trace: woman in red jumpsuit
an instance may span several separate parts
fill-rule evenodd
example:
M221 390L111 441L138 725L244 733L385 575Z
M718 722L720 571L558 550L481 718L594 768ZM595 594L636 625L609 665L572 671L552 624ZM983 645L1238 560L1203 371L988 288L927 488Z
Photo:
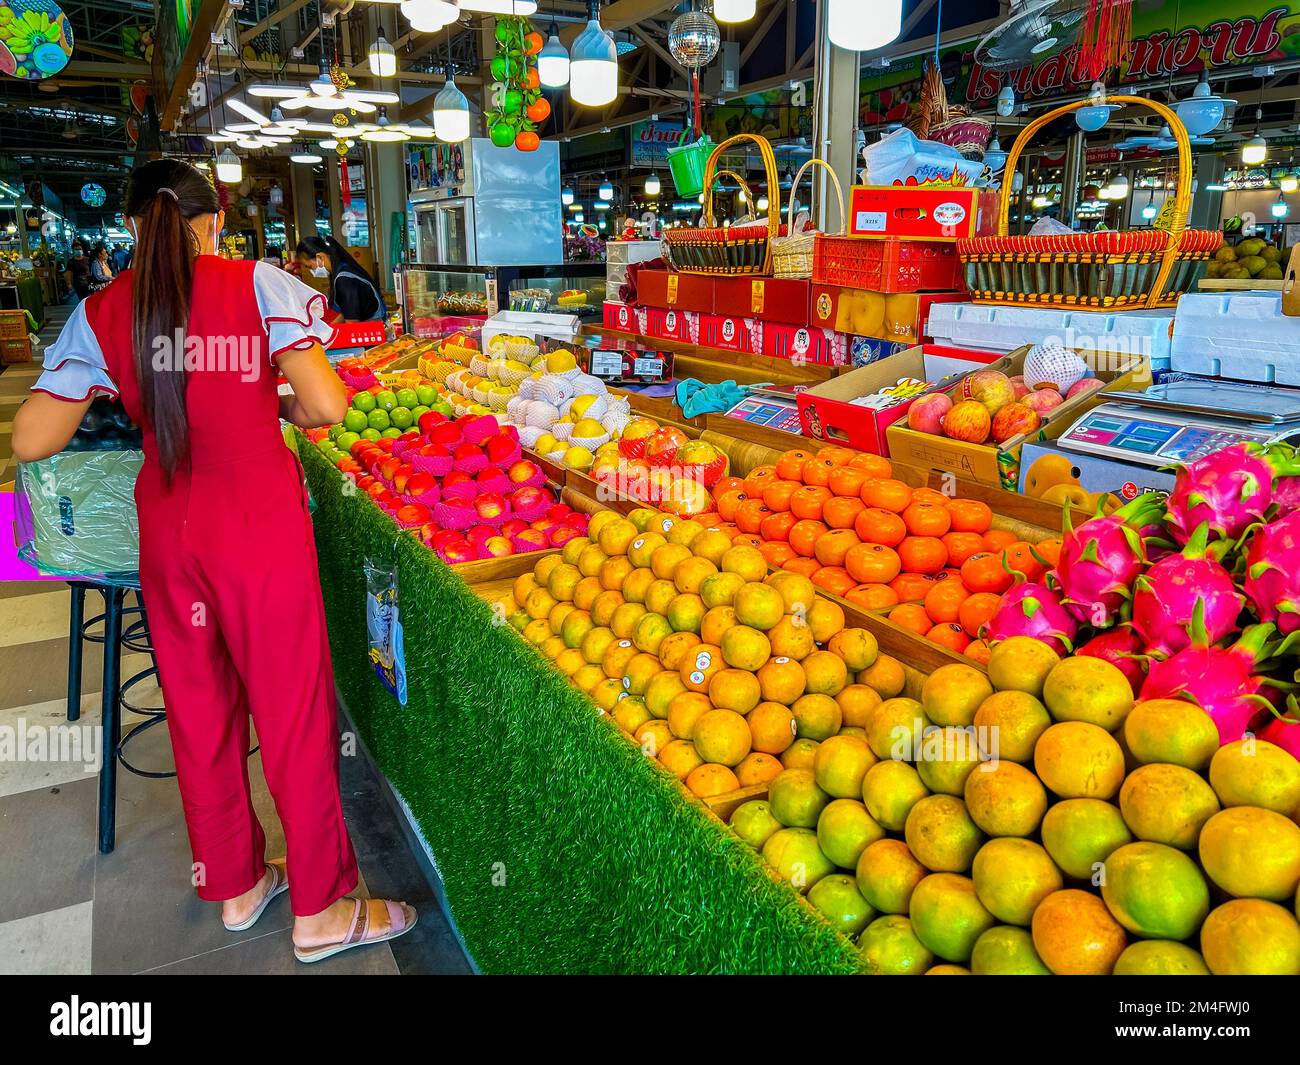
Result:
M333 424L346 412L343 386L323 355L325 298L286 273L263 263L226 261L213 253L224 218L215 190L200 171L179 160L156 160L137 168L129 181L125 214L138 242L133 268L79 304L44 360L45 370L14 422L13 451L21 462L47 457L66 447L95 394L116 395L143 432L145 461L136 486L140 533L140 580L159 668L200 898L223 902L223 921L232 931L248 928L287 886L295 919L293 939L299 960L315 961L349 947L389 939L410 929L417 915L406 903L352 899L359 875L340 806L336 705L315 548L300 466L281 436L280 416L304 427ZM247 769L251 716L260 745L265 776L285 832L286 861L266 862L264 836L251 802ZM277 368L293 387L292 397L278 396Z

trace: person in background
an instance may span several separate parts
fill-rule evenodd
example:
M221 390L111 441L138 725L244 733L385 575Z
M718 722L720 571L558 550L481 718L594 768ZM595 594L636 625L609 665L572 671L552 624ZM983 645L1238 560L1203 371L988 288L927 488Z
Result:
M92 292L105 288L116 276L109 258L108 248L104 243L100 243L95 248L90 264L90 288Z
M91 279L90 270L90 263L85 254L84 246L79 240L72 244L72 257L69 263L69 268L71 288L78 302L89 295Z
M341 807L337 707L313 532L301 467L281 435L280 417L302 427L322 427L340 421L347 409L345 390L321 348L333 331L324 321L325 296L260 262L224 260L214 254L224 219L216 191L202 172L181 160L158 159L139 166L129 178L124 214L137 243L138 262L113 284L81 301L44 358L44 372L15 416L11 450L20 462L35 462L65 449L97 394L118 398L143 433L144 463L134 488L139 518L139 576L150 624L195 870L204 872L193 886L201 899L220 903L223 923L231 932L251 928L275 897L288 890L295 919L291 936L296 958L313 963L352 947L389 940L413 928L417 913L403 902L354 898L359 873ZM284 830L288 858L267 860L265 835L253 805L249 780L250 717L260 743L261 765ZM182 870L170 879L156 877L149 890L155 906L174 907ZM246 338L258 372L226 357L233 337ZM292 392L279 396L277 375L284 374Z
M129 266L131 256L127 244L119 243L116 247L112 257L114 269L116 273L120 273Z
M269 245L265 248L265 253L261 261L277 269L283 269L283 261L282 250L279 246Z
M377 283L334 238L308 237L297 246L296 252L302 272L310 271L316 277L329 279L330 305L346 322L365 322L385 319L387 312Z

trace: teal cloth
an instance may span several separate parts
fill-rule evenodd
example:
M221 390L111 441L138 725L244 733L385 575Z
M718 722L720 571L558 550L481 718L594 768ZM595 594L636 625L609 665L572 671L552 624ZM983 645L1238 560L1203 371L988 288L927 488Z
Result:
M747 396L748 390L739 386L733 379L716 384L707 385L695 379L688 378L679 383L676 390L676 402L687 418L693 418L703 414L725 412L729 410Z

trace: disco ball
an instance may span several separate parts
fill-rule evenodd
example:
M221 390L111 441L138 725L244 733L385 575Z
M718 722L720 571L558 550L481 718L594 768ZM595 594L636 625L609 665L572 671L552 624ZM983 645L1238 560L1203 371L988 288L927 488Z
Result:
M100 207L106 202L106 192L101 185L94 183L88 183L81 188L80 193L81 200L87 205L93 207Z
M718 54L720 47L720 30L712 16L703 12L688 12L677 18L670 27L668 42L670 54L685 68L695 71L707 66Z

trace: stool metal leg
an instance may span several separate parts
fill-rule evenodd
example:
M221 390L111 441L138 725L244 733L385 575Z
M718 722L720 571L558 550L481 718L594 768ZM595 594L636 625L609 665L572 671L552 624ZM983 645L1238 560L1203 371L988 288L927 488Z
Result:
M111 853L115 845L116 788L117 774L117 751L120 730L119 713L120 648L124 591L120 588L104 588L105 605L103 679L101 709L102 731L102 751L99 787L99 851L103 854Z
M85 585L80 582L70 582L69 662L68 669L67 721L77 721L80 717L80 708L83 656L83 628L85 593Z

